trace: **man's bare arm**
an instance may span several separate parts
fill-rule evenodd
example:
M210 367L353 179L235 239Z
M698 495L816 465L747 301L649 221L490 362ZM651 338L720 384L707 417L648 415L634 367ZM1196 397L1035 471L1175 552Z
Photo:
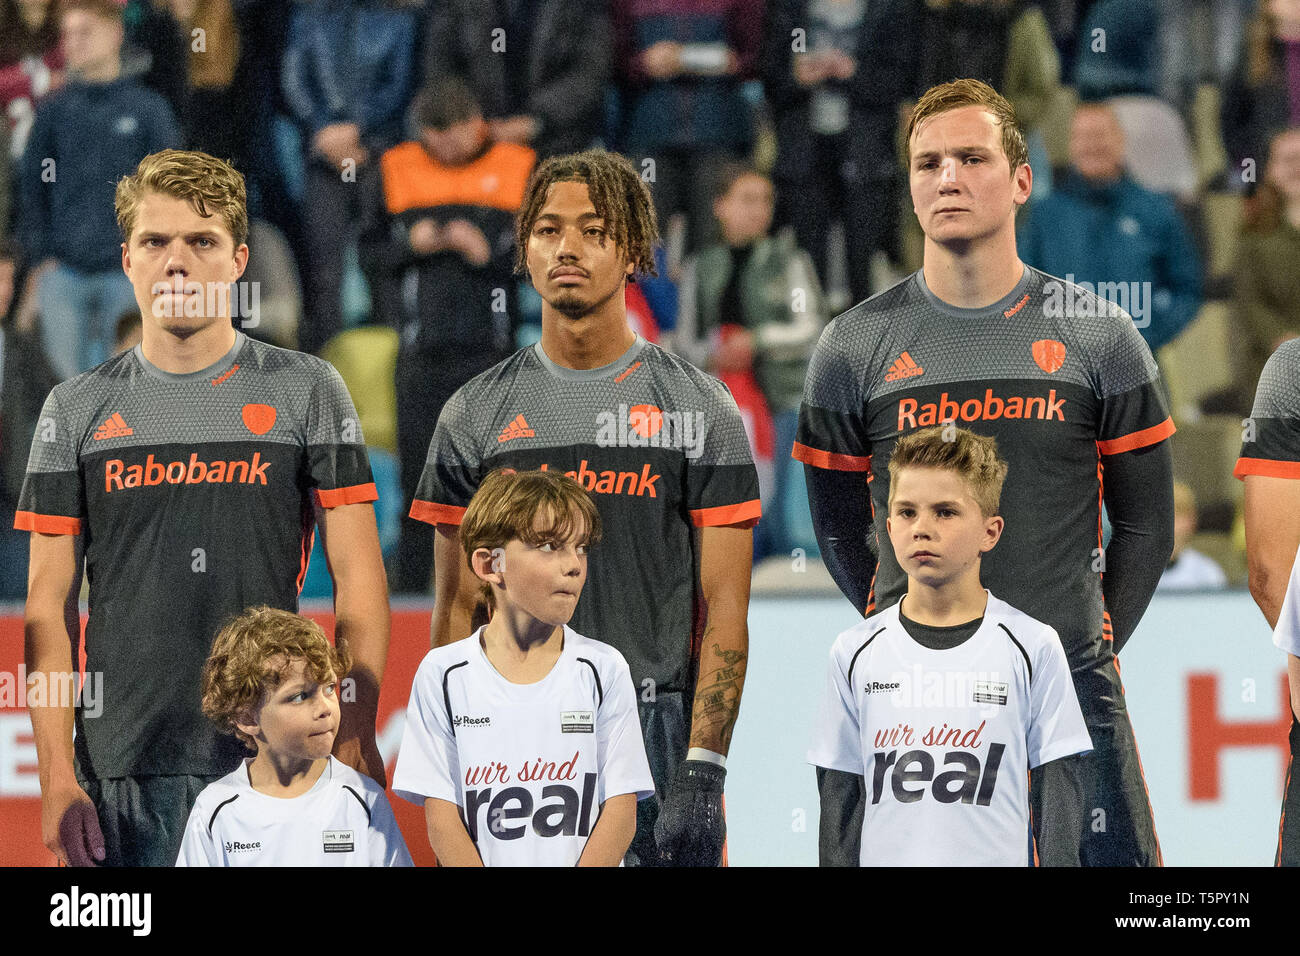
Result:
M47 687L67 686L52 675L76 673L75 652L81 634L78 601L81 580L79 538L74 535L53 535L33 532L31 536L28 594L25 615L25 664L29 682L42 679ZM104 859L104 842L94 806L75 779L73 739L74 713L73 703L48 694L44 704L29 706L38 762L42 804L42 842L65 863L75 866L89 866Z
M1300 541L1300 480L1254 475L1245 475L1244 480L1244 512L1249 582L1249 590L1271 628L1276 627ZM1287 655L1292 712L1300 715L1300 659Z
M385 786L387 782L384 764L375 741L378 700L389 647L391 623L386 579L379 542L374 507L369 502L317 509L316 515L334 588L335 641L347 649L352 658L351 684L344 686L339 732L334 747L337 758Z
M434 538L434 565L435 589L434 606L431 624L431 646L438 647L467 636L472 632L471 620L479 590L479 580L470 572L461 549L458 525L438 524Z
M747 618L752 564L752 529L732 527L707 527L700 530L700 590L705 616L699 668L691 725L690 747L703 748L723 756L727 754L739 709L748 658Z
M1250 592L1272 629L1276 625L1300 542L1300 480L1246 474L1244 478L1244 516Z

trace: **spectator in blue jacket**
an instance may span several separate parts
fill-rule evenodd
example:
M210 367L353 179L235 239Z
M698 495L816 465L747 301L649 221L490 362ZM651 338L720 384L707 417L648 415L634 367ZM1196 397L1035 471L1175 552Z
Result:
M1102 102L1081 104L1073 117L1070 141L1070 169L1048 196L1035 202L1018 234L1018 254L1025 263L1053 275L1079 283L1126 309L1153 351L1175 338L1196 315L1201 303L1201 265L1195 246L1173 199L1138 185L1124 171L1124 135L1112 110Z
M341 295L345 250L356 237L356 224L362 213L362 195L370 189L378 156L404 138L406 113L416 86L416 40L422 19L418 4L396 0L317 0L296 5L282 67L282 88L290 110L303 131L307 156L303 222L307 270L303 320L299 330L299 348L315 353L343 327Z
M647 178L661 223L677 213L687 214L689 252L703 246L715 233L711 206L717 174L723 163L748 153L753 143L752 112L740 89L745 81L756 78L764 17L764 0L613 0L611 7L616 67L621 77L624 113L620 145Z
M124 310L137 307L133 288L120 267L120 237L113 209L116 180L132 172L147 153L182 146L180 130L166 100L121 71L122 9L110 0L70 0L61 7L61 38L70 82L39 108L17 173L20 208L17 234L25 260L38 268L40 325L47 357L60 378L68 378L109 358L116 319Z

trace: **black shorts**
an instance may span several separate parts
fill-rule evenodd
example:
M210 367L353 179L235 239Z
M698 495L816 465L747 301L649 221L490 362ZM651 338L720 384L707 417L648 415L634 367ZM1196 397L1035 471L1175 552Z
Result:
M1084 808L1080 857L1083 866L1163 866L1147 789L1117 667L1112 657L1105 664L1074 676L1079 699L1094 748L1083 760Z
M221 778L223 773L207 776L176 775L160 776L155 775L78 781L96 807L105 847L104 866L175 866L188 817L198 795L209 783Z
M1291 728L1288 737L1290 753L1280 816L1278 844L1275 856L1275 866L1284 867L1300 866L1300 781L1295 781L1294 772L1295 755L1300 748L1300 724L1293 711Z

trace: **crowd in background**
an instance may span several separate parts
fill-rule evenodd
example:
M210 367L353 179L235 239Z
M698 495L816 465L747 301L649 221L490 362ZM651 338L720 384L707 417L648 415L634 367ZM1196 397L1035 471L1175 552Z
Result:
M1139 297L1127 306L1164 368L1176 422L1184 524L1168 583L1196 587L1223 584L1188 548L1193 534L1233 571L1239 566L1231 447L1265 359L1281 341L1300 332L1300 0L433 0L0 0L0 597L23 595L25 535L9 531L32 432L47 388L127 348L137 307L121 267L112 189L148 153L167 147L200 149L232 160L248 181L255 311L235 317L249 335L323 355L340 368L358 406L381 485L381 525L395 593L429 591L432 529L404 518L441 405L463 382L537 336L541 301L516 271L512 221L530 171L545 157L601 144L629 155L651 187L664 236L656 277L628 286L628 312L636 330L727 381L745 417L764 488L758 554L816 553L799 469L789 457L807 359L823 326L838 312L920 267L920 231L910 210L902 140L910 105L926 87L963 75L987 80L1011 100L1029 137L1035 191L1019 222L1019 253L1027 264L1081 283L1119 283Z

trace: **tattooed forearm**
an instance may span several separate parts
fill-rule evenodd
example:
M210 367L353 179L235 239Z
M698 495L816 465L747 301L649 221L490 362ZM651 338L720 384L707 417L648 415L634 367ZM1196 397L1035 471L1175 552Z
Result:
M728 751L740 704L747 659L746 648L724 647L710 637L716 636L716 628L711 627L705 634L692 718L690 746L703 748L725 755ZM747 635L742 631L738 637L747 643Z

